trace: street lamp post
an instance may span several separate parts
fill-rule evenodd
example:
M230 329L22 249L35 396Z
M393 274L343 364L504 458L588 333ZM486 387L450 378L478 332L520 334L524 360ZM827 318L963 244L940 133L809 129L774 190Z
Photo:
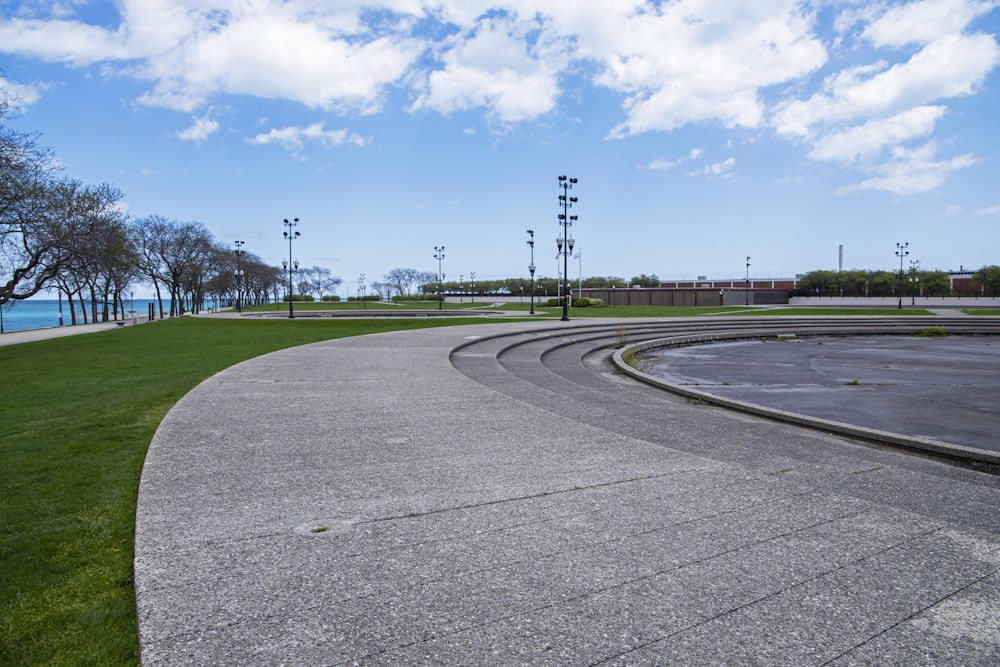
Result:
M915 305L915 298L919 282L919 260L910 260L909 264L910 270L911 300L911 305Z
M746 305L749 305L750 284L749 277L749 270L751 257L747 255L746 260L746 274L745 278Z
M475 304L475 294L476 296L475 287L475 273L473 270L470 274L470 290L471 294L470 299L470 304Z
M438 261L438 272L439 294L439 310L443 310L443 283L444 275L442 272L442 261L445 257L444 252L445 249L443 245L439 247L435 246L434 248L435 252L434 258Z
M365 273L361 273L358 280L359 291L363 305L363 309L367 310L367 302L365 290Z
M562 278L565 282L563 309L561 321L569 321L569 314L570 292L568 273L568 258L572 251L574 240L568 235L568 229L579 217L575 215L568 215L568 208L578 201L577 197L568 197L568 190L572 188L574 184L578 183L578 179L560 175L558 179L559 187L563 188L563 193L558 197L564 212L558 215L559 223L563 228L562 238L557 238L557 246L561 254L565 251L563 258L563 273Z
M283 221L287 229L284 233L284 237L288 240L289 246L289 254L288 263L283 262L288 271L288 276L289 292L288 296L289 300L289 319L294 318L293 299L294 301L293 276L293 266L297 271L298 265L298 260L292 261L292 241L300 236L300 233L293 229L299 224L299 219L295 218L290 222L287 218Z
M235 241L235 242L236 249L235 251L237 262L237 268L235 274L237 285L237 294L236 309L238 313L242 311L242 305L243 279L244 273L241 264L241 256L246 252L242 249L246 242L239 240Z
M898 309L901 310L902 306L903 279L904 275L903 270L903 262L905 257L909 255L908 248L908 242L901 243L896 243L897 250L894 254L900 258L900 273L898 297Z
M533 258L534 244L534 231L528 228L527 232L529 236L527 243L531 249L531 256L530 263L528 267L531 279L530 306L530 314L535 315L534 303L535 297L535 277L536 266Z

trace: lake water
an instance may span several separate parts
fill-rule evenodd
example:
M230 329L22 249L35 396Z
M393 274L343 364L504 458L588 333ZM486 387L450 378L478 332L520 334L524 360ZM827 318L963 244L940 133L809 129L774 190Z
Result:
M7 304L2 307L2 326L3 332L9 332L60 326L59 311L59 301L55 299L29 299ZM134 299L125 303L126 309L134 309L141 316L148 312L148 304L154 301L143 299ZM71 314L67 301L63 299L62 304L62 321L65 326L70 326ZM77 322L83 324L83 319L78 302L76 302ZM169 301L164 301L164 309L169 310ZM90 322L90 309L87 313L87 321Z

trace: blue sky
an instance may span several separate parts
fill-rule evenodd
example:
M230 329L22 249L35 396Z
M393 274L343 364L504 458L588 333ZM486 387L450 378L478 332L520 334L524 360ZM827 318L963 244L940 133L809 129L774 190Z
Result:
M12 127L38 132L64 163L66 175L91 183L112 182L124 192L128 213L203 222L221 242L246 241L246 249L276 266L288 253L282 219L301 218L293 253L304 264L328 267L353 291L360 273L371 283L396 266L435 272L434 247L444 245L447 278L527 275L527 228L535 229L538 274L555 276L559 174L577 177L574 235L580 254L569 275L657 275L668 278L743 276L748 255L751 276L764 278L838 267L838 246L844 246L844 268L893 268L896 242L905 242L922 268L948 270L1000 263L1000 12L998 0L919 0L912 2L685 0L654 2L611 0L480 2L474 0L294 1L127 0L104 2L38 0L0 3L0 86L19 101Z

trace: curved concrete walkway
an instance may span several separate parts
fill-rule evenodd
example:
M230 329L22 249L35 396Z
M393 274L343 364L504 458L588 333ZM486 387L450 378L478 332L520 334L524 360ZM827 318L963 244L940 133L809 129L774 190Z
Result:
M143 473L137 514L135 574L143 664L311 665L362 664L593 664L996 665L1000 661L1000 482L997 477L691 402L651 389L611 371L605 353L569 336L581 324L553 323L443 328L342 339L278 352L236 366L204 382L171 410L153 440ZM483 339L483 335L531 330L538 343L505 353L506 339ZM452 354L453 348L471 340L481 342Z

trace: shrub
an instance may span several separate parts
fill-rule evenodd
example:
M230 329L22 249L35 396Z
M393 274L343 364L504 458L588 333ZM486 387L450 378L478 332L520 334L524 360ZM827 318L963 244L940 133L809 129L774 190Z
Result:
M334 295L327 295L320 298L324 302L340 302L341 300L340 296Z
M307 295L295 294L291 296L293 302L310 302L314 301L314 297L311 295ZM283 298L283 302L288 302L290 297L286 294Z
M595 298L588 298L574 297L571 303L571 307L575 308L594 307L599 307L604 305L603 300ZM549 298L545 304L546 307L561 307L564 301L560 298Z

